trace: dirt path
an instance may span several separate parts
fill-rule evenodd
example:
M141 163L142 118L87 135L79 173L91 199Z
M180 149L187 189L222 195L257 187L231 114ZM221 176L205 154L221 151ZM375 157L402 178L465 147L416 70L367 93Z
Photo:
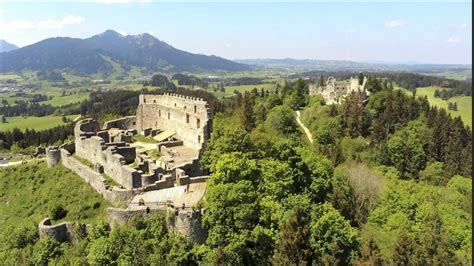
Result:
M312 144L313 142L313 140L312 135L308 128L301 122L300 117L300 111L296 111L296 119L298 123L303 129L307 137Z
M20 161L10 162L6 164L0 164L0 167L6 167L18 165L22 164L22 163L21 159ZM37 162L45 160L46 159L43 158L39 159L35 159L25 160L27 164L28 163L35 162L35 161Z

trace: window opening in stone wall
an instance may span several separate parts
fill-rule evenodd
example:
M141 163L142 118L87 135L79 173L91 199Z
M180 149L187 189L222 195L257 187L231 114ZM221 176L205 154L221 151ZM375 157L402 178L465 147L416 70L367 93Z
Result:
M194 106L194 113L198 112L197 111L197 106Z
M153 103L156 103L156 100L153 100Z
M202 136L198 135L198 143L201 143L201 137Z
M189 114L186 114L186 123L189 123Z
M170 113L168 111L168 120L170 120Z
M200 128L200 119L197 119L197 128Z
M177 107L177 105L178 104L174 103L174 107Z
M159 117L161 117L161 110L159 110Z

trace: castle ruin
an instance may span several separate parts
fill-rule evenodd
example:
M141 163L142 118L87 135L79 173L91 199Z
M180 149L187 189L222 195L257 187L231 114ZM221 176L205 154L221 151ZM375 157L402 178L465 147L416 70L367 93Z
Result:
M183 234L193 241L202 241L204 234L200 220L203 211L198 204L205 194L207 176L203 174L199 167L199 162L204 144L210 136L211 126L211 115L207 103L201 99L182 95L165 93L164 95L140 95L136 116L129 116L107 122L101 127L95 119L85 119L77 122L74 129L75 141L58 147L49 147L46 151L46 159L49 167L59 163L75 172L116 207L107 209L107 219L111 225L125 222L134 214L145 215L151 212L162 211L175 214L169 222L172 229Z
M358 78L351 78L348 83L344 82L338 82L334 77L329 77L326 81L325 86L320 86L315 83L309 85L309 96L322 95L327 105L328 104L340 104L346 96L354 92L360 92L363 99L367 99L370 93L365 88L367 80L367 77L365 77L361 85Z

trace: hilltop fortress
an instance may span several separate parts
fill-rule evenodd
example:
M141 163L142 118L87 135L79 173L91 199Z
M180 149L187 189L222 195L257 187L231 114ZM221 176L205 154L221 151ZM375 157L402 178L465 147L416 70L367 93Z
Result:
M140 95L136 116L129 116L106 122L101 128L96 120L87 119L77 122L74 129L75 141L58 147L49 147L46 151L46 159L49 167L61 162L66 167L74 171L115 206L121 208L107 208L107 219L110 224L123 223L132 215L146 215L151 212L162 211L174 214L169 224L173 229L198 242L202 240L205 233L201 226L200 218L203 211L200 207L200 201L205 194L207 176L198 168L204 142L210 137L211 125L211 115L207 103L201 99L187 96L166 93L162 95Z
M351 77L349 83L335 81L337 80L333 77L329 77L326 81L325 86L320 86L314 83L309 85L309 96L322 95L327 105L328 104L340 104L345 97L349 94L353 92L358 92L362 94L363 99L367 99L370 93L365 88L367 77L364 77L362 84L359 84L359 79Z

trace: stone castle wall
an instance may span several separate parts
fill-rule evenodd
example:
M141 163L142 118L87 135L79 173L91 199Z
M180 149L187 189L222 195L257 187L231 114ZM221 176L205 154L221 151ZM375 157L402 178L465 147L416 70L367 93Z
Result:
M39 235L40 239L48 236L53 238L60 242L64 242L77 243L80 236L78 235L80 234L84 235L86 232L86 228L71 222L65 222L54 225L52 225L50 218L45 218L39 223L38 227Z
M125 130L126 129L132 129L136 127L136 116L127 116L125 117L105 122L103 128L105 129L116 128Z
M197 210L170 208L169 206L163 205L162 207L156 208L150 208L150 213L159 213L163 215L168 215L168 225L173 232L178 233L184 236L190 241L198 243L203 243L207 237L207 232L202 225L202 213ZM137 215L145 217L144 216L148 215L146 206L138 206L131 209L107 208L107 222L112 226L126 223L133 216Z
M134 191L125 189L113 188L108 190L107 188L106 181L102 174L95 171L88 166L83 164L72 156L66 149L60 149L61 157L61 161L64 166L78 174L82 178L107 200L116 206L124 206L128 204L132 199L134 195Z
M134 162L136 156L135 147L126 147L124 142L120 148L120 143L114 143L114 146L106 144L103 138L94 135L98 129L98 123L94 120L82 120L77 123L75 127L75 151L78 156L87 160L94 164L100 164L103 168L105 173L115 180L114 181L126 188L131 189L141 187L141 176L139 172L127 165ZM85 131L87 130L97 130L95 131Z
M174 94L165 94L163 95L140 95L136 119L137 129L140 134L143 130L148 128L166 130L174 130L177 134L177 138L183 140L184 145L198 149L202 148L202 143L210 137L210 114L208 110L207 104L204 100L192 97Z
M349 94L353 92L360 92L364 98L368 98L369 92L365 88L367 77L364 78L362 85L359 85L359 81L358 78L351 78L349 84L337 82L335 78L329 77L326 82L326 86L319 86L314 83L309 85L309 96L320 95L324 97L326 104L340 104L345 97Z

